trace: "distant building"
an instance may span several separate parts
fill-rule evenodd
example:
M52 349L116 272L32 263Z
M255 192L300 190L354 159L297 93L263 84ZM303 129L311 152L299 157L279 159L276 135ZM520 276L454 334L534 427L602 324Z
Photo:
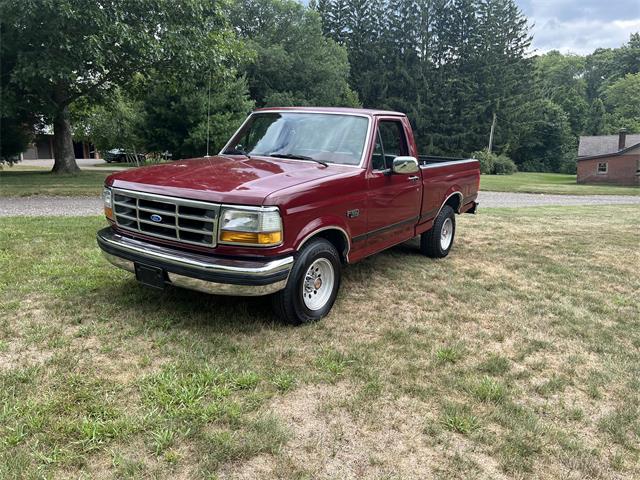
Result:
M53 134L50 128L46 128L44 132L36 134L33 143L29 145L26 151L21 154L21 159L26 160L54 159L54 153ZM73 143L75 158L100 158L98 153L95 149L95 147L87 142L79 142L74 140Z
M579 142L577 164L577 184L612 184L632 186L640 186L640 134L627 134L626 130L621 130L618 135L591 136L581 136Z

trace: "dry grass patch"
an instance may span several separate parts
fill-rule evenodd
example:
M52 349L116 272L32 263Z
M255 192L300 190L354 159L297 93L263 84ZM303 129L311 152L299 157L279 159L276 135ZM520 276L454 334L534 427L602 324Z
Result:
M320 323L299 328L284 326L269 313L269 300L214 297L174 289L159 293L139 287L128 274L112 268L99 256L93 236L103 222L97 218L38 219L8 218L0 226L0 449L0 477L143 478L631 478L640 477L640 382L640 273L640 213L636 206L486 210L479 215L459 218L457 245L448 259L435 261L420 256L411 242L345 269L343 288L332 314Z

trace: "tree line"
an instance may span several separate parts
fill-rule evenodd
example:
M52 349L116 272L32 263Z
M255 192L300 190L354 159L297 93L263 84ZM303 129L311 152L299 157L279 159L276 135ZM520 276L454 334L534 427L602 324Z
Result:
M153 152L170 151L175 159L204 155L209 131L211 152L216 152L252 108L266 106L359 106L406 111L414 127L420 150L433 155L465 156L489 148L497 154L511 157L521 170L573 171L579 134L614 133L621 127L640 132L640 36L636 34L621 48L600 49L585 57L551 52L540 56L532 52L529 23L513 0L313 0L308 7L291 0L13 0L0 0L1 157L7 159L22 151L36 129L52 124L55 138L55 172L75 172L71 136L93 142L100 151L116 147Z
M364 105L407 112L415 129L420 149L435 155L467 155L478 150L490 148L497 153L510 156L521 170L574 172L578 137L585 134L592 135L615 133L622 127L640 133L640 34L632 35L628 44L616 49L599 49L587 56L567 55L554 51L541 55L533 55L529 23L513 0L314 0L310 5L321 15L324 33L346 47L351 67L350 81Z

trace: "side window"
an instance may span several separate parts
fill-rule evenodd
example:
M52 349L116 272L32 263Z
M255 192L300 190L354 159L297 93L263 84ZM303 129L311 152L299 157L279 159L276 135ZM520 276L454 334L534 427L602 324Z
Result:
M376 149L374 150L373 165L374 169L382 170L391 168L393 160L398 156L408 155L408 151L405 134L401 122L397 121L380 121L378 129L378 137L376 141ZM376 152L383 158L380 160L376 158ZM378 153L378 143L381 143L381 151Z
M608 166L607 162L601 162L599 163L598 164L598 168L597 173L600 174L607 174L608 172Z

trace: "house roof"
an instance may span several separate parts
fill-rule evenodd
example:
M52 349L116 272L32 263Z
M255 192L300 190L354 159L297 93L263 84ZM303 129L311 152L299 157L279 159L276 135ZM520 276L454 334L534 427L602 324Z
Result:
M618 145L619 139L619 135L590 136L581 136L579 140L578 153L578 157L589 157L607 155L617 153L619 152ZM637 146L640 142L640 134L627 134L625 143L626 148L622 150L627 150L631 147Z

